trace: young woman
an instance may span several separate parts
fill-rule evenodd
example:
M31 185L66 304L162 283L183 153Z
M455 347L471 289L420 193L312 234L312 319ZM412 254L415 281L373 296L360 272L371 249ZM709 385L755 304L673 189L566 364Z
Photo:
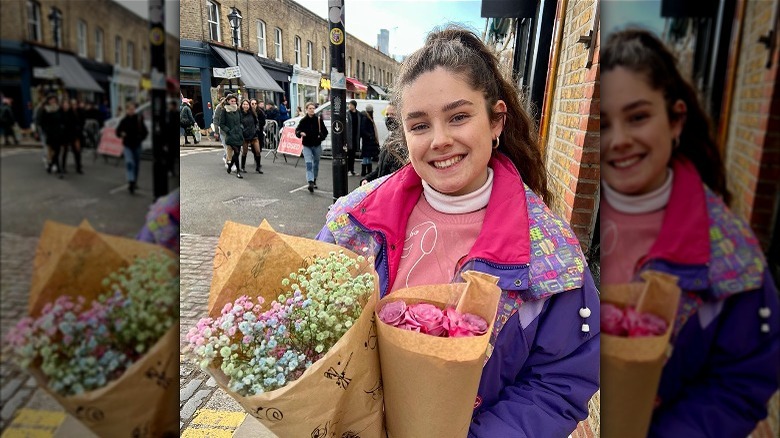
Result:
M253 150L256 167L256 173L263 174L261 162L261 153L264 145L265 135L266 116L264 111L259 106L258 100L254 98L250 99L250 107L255 113L257 117L256 132L253 142Z
M38 123L43 133L42 138L47 146L48 158L47 172L51 173L53 167L56 167L58 178L63 179L63 171L60 160L60 152L63 147L67 133L67 128L65 124L64 115L56 95L50 93L47 97L38 117Z
M76 165L77 173L83 174L81 159L81 146L83 135L84 120L82 111L78 107L78 103L76 99L69 101L65 99L62 106L64 120L66 128L66 134L62 148L61 157L61 164L63 173L67 173L67 159L69 151L73 152Z
M221 115L220 124L221 133L225 135L225 141L228 147L232 148L232 156L227 168L227 173L230 174L235 164L237 178L242 179L241 170L239 166L239 160L240 150L244 142L243 132L241 125L241 114L238 107L236 96L232 94L227 97L224 113Z
M767 414L766 403L777 387L780 352L780 325L776 323L779 312L777 293L760 248L748 225L729 211L723 199L728 199L724 167L707 117L697 99L695 90L682 78L672 54L655 36L643 30L626 30L612 34L601 53L602 73L601 132L602 218L601 281L605 284L639 281L640 272L651 269L675 275L683 292L672 336L673 351L663 369L649 435L656 437L747 436Z
M547 187L545 169L531 119L521 104L517 89L502 74L495 56L474 33L454 27L429 34L424 46L402 63L392 99L403 125L391 134L391 141L400 142L408 151L411 165L362 186L335 203L318 238L338 244L362 254L375 256L381 296L407 286L461 282L461 272L473 269L496 276L503 292L491 338L490 356L483 369L469 437L566 437L588 414L588 402L599 386L599 313L597 292L575 234L544 204L552 197Z
M306 173L309 191L313 192L316 187L316 181L318 174L320 158L322 152L321 143L328 135L328 131L321 118L314 115L315 105L312 101L305 104L306 110L306 116L301 120L296 128L295 133L297 137L302 138L302 143L304 147L303 152L306 165Z

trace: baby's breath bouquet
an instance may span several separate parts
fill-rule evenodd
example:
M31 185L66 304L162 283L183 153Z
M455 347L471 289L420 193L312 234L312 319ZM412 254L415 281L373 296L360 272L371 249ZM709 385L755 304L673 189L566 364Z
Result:
M228 388L246 397L277 389L301 376L305 370L324 355L347 331L359 316L373 288L373 277L369 272L353 276L351 269L359 264L366 264L363 257L353 259L341 252L332 251L325 257L315 257L314 262L283 279L281 285L287 290L263 310L264 299L241 296L233 303L226 303L219 318L203 318L186 336L190 347L198 358L203 369L207 369L210 365L217 366L230 378Z
M185 348L191 351L203 369L213 376L220 387L278 436L347 436L380 437L383 431L382 392L375 324L373 317L378 279L371 260L331 244L277 233L265 222L258 228L227 222L223 228L215 255L208 316L202 319L189 331Z
M115 437L174 436L178 435L178 390L175 384L179 362L177 345L179 330L179 285L178 260L172 252L160 246L125 238L98 233L85 221L78 228L47 221L37 247L29 298L29 315L21 320L6 339L18 364L33 376L41 387L62 405L66 411L98 435Z

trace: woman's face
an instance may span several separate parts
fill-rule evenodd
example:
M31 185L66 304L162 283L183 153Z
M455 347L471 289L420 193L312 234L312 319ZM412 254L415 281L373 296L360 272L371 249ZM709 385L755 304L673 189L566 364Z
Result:
M308 116L314 116L314 111L315 109L314 105L310 105L306 106L306 112Z
M248 101L243 101L241 106L243 111L248 111L250 107L250 105Z
M235 105L237 104L237 100L236 98L232 98L228 100L228 104L231 105Z
M250 102L250 106L254 109L256 109L257 105L257 101L255 100L251 100Z
M474 89L459 75L454 74L443 68L439 67L432 71L424 73L406 87L401 119L408 147L411 164L420 177L439 192L450 195L463 195L479 189L487 181L487 169L492 150L492 140L501 133L502 125L490 121L483 92ZM495 104L494 111L506 112L506 104L500 100Z
M610 187L625 195L639 195L648 193L660 187L666 179L668 166L672 153L672 141L681 134L684 123L684 116L678 117L676 121L670 120L662 91L651 88L644 75L632 71L622 67L618 67L603 74L602 85L600 146L601 176ZM678 100L671 110L684 115L686 107L683 101Z

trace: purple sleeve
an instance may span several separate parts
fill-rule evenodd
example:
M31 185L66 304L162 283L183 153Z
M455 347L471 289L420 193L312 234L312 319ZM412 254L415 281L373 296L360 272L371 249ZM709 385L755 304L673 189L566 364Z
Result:
M558 438L568 436L576 427L577 423L588 417L588 402L599 387L600 339L598 294L590 274L586 274L583 289L557 294L550 298L539 316L524 332L536 325L536 337L529 340L529 355L513 383L502 388L499 400L475 416L469 431L469 437L511 437ZM590 336L585 337L581 331L582 319L578 313L583 303L583 298L592 312L589 318Z
M767 402L778 387L778 371L780 367L780 307L776 288L769 274L765 272L763 288L756 291L739 293L727 299L717 321L713 322L717 331L705 375L685 387L680 398L661 407L654 415L649 436L656 437L684 436L689 438L714 436L733 437L746 437L754 430L758 422L767 416ZM758 315L761 307L768 307L772 315L764 320ZM759 328L763 322L769 324L770 333L762 333Z
M325 242L335 244L335 240L332 233L331 233L326 224L321 230L315 238L316 240Z

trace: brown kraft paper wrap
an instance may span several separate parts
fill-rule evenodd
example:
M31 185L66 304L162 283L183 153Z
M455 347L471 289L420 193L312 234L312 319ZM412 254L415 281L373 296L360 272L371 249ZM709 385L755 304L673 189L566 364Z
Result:
M279 437L356 437L367 438L384 436L383 413L383 397L374 314L378 284L378 280L371 263L366 261L364 271L373 272L375 291L369 298L359 318L337 343L319 360L310 366L299 378L276 390L246 397L228 389L228 377L217 367L212 366L207 370L222 389L242 405L244 409ZM209 314L213 317L219 315L225 303L232 302L242 295L265 297L264 309L283 292L281 280L301 267L307 266L314 256L325 256L332 251L341 251L356 259L356 254L338 246L310 239L277 234L265 221L259 228L228 222L223 226L214 260L214 271L209 300Z
M390 326L377 319L382 377L384 387L387 430L389 438L465 437L468 433L491 330L494 322L501 292L497 284L498 278L474 271L467 271L462 275L466 283L419 286L396 290L379 301L377 309L389 302L402 300L408 304L424 302L434 304L441 308L457 302L456 310L481 316L488 322L489 332L481 336L449 338L433 336Z
M50 390L47 385L47 378L34 366L29 371L39 385L62 405L66 411L100 437L146 437L177 436L179 432L178 395L178 378L179 358L178 345L179 327L176 323L144 355L117 379L100 388L77 395L63 396ZM157 251L174 258L173 253L163 247L126 238L111 236L96 232L85 220L77 227L46 221L36 252L29 302L30 316L38 316L46 303L55 301L61 295L84 296L89 302L107 290L100 284L107 275L129 265L135 257L149 255Z
M670 350L669 341L681 295L676 277L655 271L647 271L641 274L645 282L601 286L601 299L602 303L610 303L622 308L631 305L640 313L648 312L662 317L668 324L667 330L662 336L624 337L601 333L601 371L600 375L601 407L601 435L605 438L646 437L648 432L662 370Z

